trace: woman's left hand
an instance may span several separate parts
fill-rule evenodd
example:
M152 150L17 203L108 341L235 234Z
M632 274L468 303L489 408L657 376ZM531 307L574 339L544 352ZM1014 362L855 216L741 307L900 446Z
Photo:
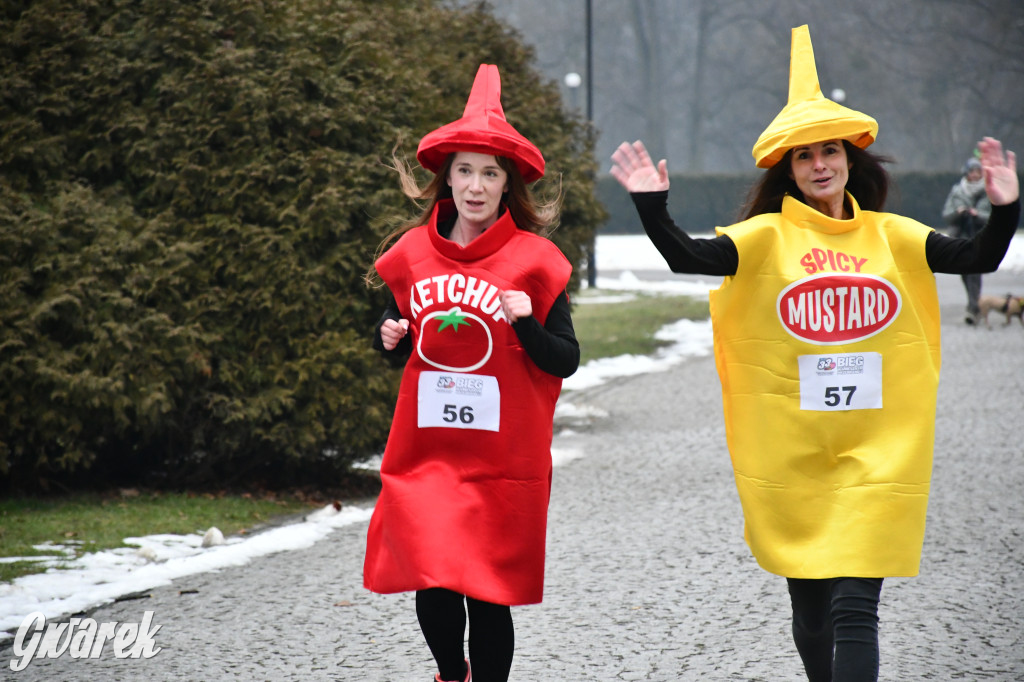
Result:
M1019 199L1019 182L1016 165L1016 154L1011 151L1006 151L1004 156L1001 142L991 137L985 137L978 145L984 177L986 193L992 205L1007 205Z
M529 295L521 291L507 290L499 294L503 312L510 324L513 323L519 319L532 316L532 303Z

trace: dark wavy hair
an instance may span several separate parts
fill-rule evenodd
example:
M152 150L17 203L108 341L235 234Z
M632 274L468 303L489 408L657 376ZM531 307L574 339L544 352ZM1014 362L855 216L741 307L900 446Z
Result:
M883 211L890 187L890 177L883 165L892 162L890 158L874 154L842 140L848 159L852 163L846 189L856 200L862 210ZM790 176L792 149L790 149L779 162L765 172L751 188L740 211L739 220L745 220L761 214L780 212L784 196L790 195L806 203L804 196Z

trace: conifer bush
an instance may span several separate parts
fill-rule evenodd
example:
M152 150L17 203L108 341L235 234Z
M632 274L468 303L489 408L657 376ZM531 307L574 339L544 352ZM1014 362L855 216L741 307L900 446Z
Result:
M548 175L538 190L563 193L563 221L553 237L571 261L578 263L604 212L593 196L592 132L561 108L557 86L541 79L519 37L494 19L485 5L462 10L434 0L196 0L41 0L5 3L0 11L0 267L0 478L9 489L57 479L65 486L86 482L217 485L319 481L383 447L399 376L370 349L371 333L388 294L365 286L363 276L383 235L418 211L402 196L388 163L393 150L411 159L422 134L461 115L478 63L496 63L501 68L506 116L546 154Z

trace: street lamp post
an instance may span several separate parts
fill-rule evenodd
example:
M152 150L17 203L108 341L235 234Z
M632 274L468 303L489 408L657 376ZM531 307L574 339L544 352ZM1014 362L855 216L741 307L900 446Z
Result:
M592 126L593 120L593 52L592 41L593 33L592 10L592 0L585 0L586 68L586 115L588 123ZM595 250L596 234L590 241L587 254L588 266L588 286L596 289L597 269L595 258Z
M569 90L570 96L570 102L571 108L575 111L579 110L578 99L578 91L579 87L582 83L582 78L580 74L576 72L570 72L564 76L564 83Z
M592 0L585 0L585 32L586 58L585 71L586 75L585 106L586 121L591 125L593 121L593 74L592 51ZM579 112L578 93L579 87L584 83L584 77L574 71L566 74L563 82L569 90L571 106L574 112ZM591 239L586 248L587 264L587 280L589 288L596 288L596 277L597 273L595 255L596 237Z

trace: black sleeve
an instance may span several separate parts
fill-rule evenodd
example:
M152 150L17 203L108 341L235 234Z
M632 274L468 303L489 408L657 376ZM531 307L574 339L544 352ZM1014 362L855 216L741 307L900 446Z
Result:
M550 374L563 378L571 376L579 366L580 353L571 318L568 296L563 292L555 300L543 326L533 316L518 319L512 326L520 342L530 358L542 370Z
M985 273L995 271L1003 258L1016 230L1020 216L1020 203L1019 199L1013 203L1001 206L994 206L985 227L972 238L954 238L935 232L930 233L925 244L927 262L932 272L955 274Z
M733 241L728 236L722 235L709 239L693 239L673 222L667 210L668 191L657 192L631 193L631 197L638 211L643 227L649 238L667 262L672 272L679 273L725 276L735 275L738 265L738 252Z
M395 348L389 351L384 348L381 335L381 327L386 320L401 320L401 314L398 308L396 299L392 296L383 314L376 325L372 347L379 352L394 366L400 366L404 364L411 352L412 347L411 336L407 335L399 341Z

